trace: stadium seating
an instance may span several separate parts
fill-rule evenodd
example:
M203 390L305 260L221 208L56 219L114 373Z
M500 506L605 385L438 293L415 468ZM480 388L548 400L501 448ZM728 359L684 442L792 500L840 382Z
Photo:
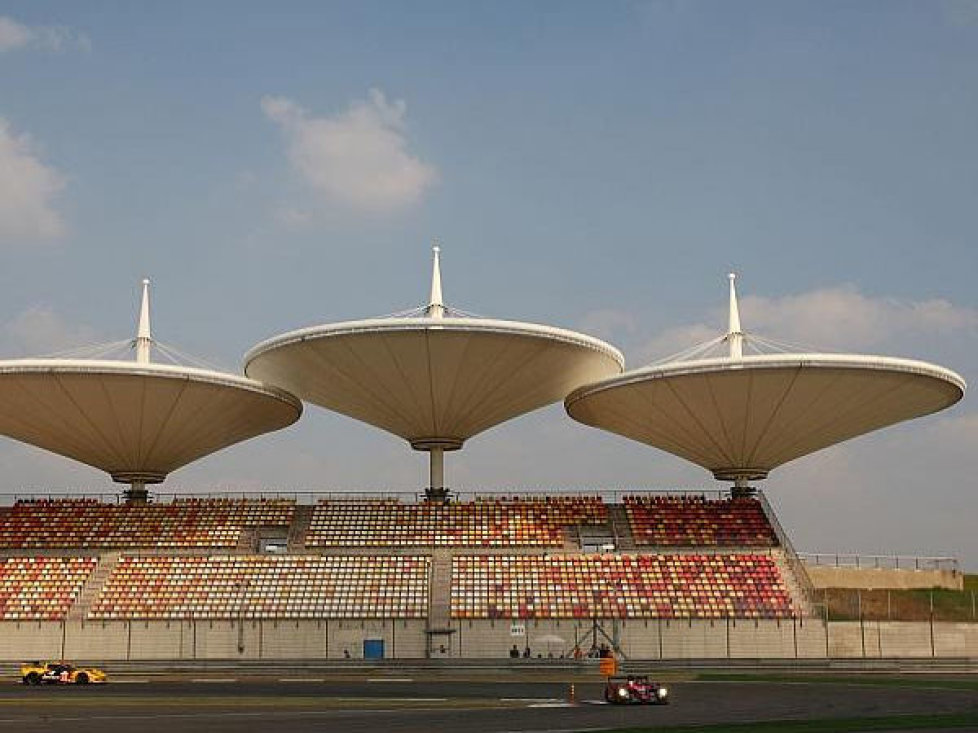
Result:
M13 621L26 620L62 620L80 593L82 588L98 563L94 558L18 557L0 560L0 618Z
M764 554L724 554L606 555L465 555L452 558L451 614L460 619L491 618L728 618L789 618L793 612L791 600L774 559Z
M261 526L290 526L294 515L295 501L283 499L248 500L226 499L184 499L162 504L107 504L88 499L19 501L0 518L0 548L28 549L59 548L219 548L236 547L242 529Z
M427 616L429 558L420 556L326 556L211 555L205 556L123 556L104 586L87 616L93 619L160 619L387 618L422 618Z
M502 546L559 547L565 543L564 526L607 522L607 507L598 496L563 496L555 497L479 499L469 502L407 504L392 500L372 501L322 501L315 508L306 542L306 547L382 547L395 546L498 547Z
M736 498L713 500L695 496L643 496L625 496L624 504L631 530L636 544L656 546L725 547L777 546L776 536L758 500L751 498Z

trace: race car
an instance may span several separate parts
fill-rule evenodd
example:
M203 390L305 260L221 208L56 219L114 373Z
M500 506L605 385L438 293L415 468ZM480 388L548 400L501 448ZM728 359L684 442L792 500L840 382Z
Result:
M607 678L605 693L605 700L610 704L641 704L664 705L669 703L668 689L664 686L649 680L647 675L629 675L627 676L612 676Z
M106 683L107 675L103 670L92 667L77 667L67 662L58 662L43 664L37 660L32 662L26 662L21 665L21 676L24 685L57 684L76 684L81 685Z

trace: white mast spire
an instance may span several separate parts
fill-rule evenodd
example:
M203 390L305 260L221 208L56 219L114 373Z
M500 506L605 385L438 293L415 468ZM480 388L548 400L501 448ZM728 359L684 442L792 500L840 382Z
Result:
M142 281L142 293L140 310L138 323L137 334L135 341L136 357L136 362L144 364L150 362L150 354L152 342L150 323L149 298L149 287L150 281L144 278Z
M432 247L433 255L433 265L430 298L425 314L432 318L442 318L444 315L444 305L442 293L442 289L440 269L440 248L436 242Z
M741 359L743 355L743 334L741 326L735 283L736 277L736 273L728 273L729 285L729 320L727 338L729 349L729 355L731 359Z

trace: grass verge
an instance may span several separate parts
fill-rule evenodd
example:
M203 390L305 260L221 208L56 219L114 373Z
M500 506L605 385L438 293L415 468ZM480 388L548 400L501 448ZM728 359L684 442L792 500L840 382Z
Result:
M795 721L765 721L737 724L728 724L631 728L610 730L603 733L842 733L864 731L890 731L932 729L978 729L978 713L964 713L960 714L912 715L885 716L881 717L832 719Z

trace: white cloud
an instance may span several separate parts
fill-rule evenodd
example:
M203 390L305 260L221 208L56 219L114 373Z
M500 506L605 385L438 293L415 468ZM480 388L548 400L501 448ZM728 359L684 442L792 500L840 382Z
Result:
M619 335L626 336L635 332L638 322L634 314L621 310L608 308L590 311L583 316L580 323L580 330L586 333L602 339L613 340Z
M61 216L54 207L54 199L66 183L61 173L41 161L29 136L14 134L6 121L0 118L0 243L18 241L56 238L64 233L64 225Z
M98 334L91 328L71 324L51 308L44 306L36 306L22 312L0 326L0 345L3 357L18 356L43 356L98 342Z
M402 99L389 103L382 91L371 89L368 100L355 101L343 112L331 117L311 117L304 108L287 98L266 96L260 101L265 115L280 125L287 142L289 160L293 168L316 195L318 204L332 210L347 210L362 214L386 215L417 205L438 177L436 169L407 152L405 133L406 104Z
M955 27L965 27L978 25L978 0L944 0L938 6L946 22Z
M762 336L823 350L865 350L893 344L903 345L926 334L946 337L956 333L978 334L978 309L956 305L945 299L910 301L864 295L852 286L847 285L774 298L752 295L740 298L741 321L745 330ZM727 314L720 308L713 310L703 322L671 328L647 342L639 354L646 362L710 340L723 332Z
M29 48L59 53L73 49L87 52L91 50L91 41L86 35L64 26L27 26L5 16L0 16L0 53Z

